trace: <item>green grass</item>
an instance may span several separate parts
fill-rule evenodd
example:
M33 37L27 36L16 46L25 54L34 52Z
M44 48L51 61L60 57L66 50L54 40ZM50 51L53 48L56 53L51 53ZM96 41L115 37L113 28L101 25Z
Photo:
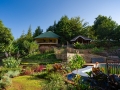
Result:
M45 64L43 65L49 64L60 63L62 61L58 59L48 59L36 60L28 59L30 60L26 59L23 59L21 63L22 64L24 65L27 64L25 65L30 64Z
M43 64L49 64L58 63L62 61L58 59L57 60L55 54L53 53L45 53L43 54L30 55L23 57L25 58L23 58L21 63L23 64L24 63L30 63L28 64L32 63Z
M56 58L55 54L53 53L42 53L38 54L28 55L23 58L28 59L32 59L36 60L43 59L51 59Z
M13 84L12 85L12 86L7 88L7 90L41 90L44 85L47 84L47 81L43 79L40 79L36 77L32 76L18 76L20 77L16 77L12 79Z

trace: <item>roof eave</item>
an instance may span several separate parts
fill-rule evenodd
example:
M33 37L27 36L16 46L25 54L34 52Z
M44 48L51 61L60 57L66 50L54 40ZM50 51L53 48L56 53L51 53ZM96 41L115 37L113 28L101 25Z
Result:
M37 37L34 39L45 38L60 38L58 37Z
M90 40L91 42L91 39L83 39L86 40ZM70 40L73 41L77 41L75 40Z

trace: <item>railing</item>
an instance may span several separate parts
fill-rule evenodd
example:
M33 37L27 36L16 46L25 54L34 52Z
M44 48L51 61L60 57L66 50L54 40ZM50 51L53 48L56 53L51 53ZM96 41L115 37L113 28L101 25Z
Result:
M106 59L106 67L107 73L108 75L113 74L120 74L120 60L114 60L110 61L109 59Z

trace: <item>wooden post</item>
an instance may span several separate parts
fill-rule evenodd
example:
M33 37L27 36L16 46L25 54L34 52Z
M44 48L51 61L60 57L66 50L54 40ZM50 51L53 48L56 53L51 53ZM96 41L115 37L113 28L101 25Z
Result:
M106 59L106 67L107 75L109 76L108 64L107 57Z

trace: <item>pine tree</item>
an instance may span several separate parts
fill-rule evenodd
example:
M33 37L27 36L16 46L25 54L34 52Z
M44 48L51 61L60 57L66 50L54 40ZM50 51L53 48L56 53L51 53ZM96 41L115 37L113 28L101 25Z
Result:
M38 26L33 34L33 38L41 34L42 34L43 31L44 30L39 27L41 26Z
M30 41L31 42L33 40L32 33L31 25L30 24L28 31L26 35L26 40Z

